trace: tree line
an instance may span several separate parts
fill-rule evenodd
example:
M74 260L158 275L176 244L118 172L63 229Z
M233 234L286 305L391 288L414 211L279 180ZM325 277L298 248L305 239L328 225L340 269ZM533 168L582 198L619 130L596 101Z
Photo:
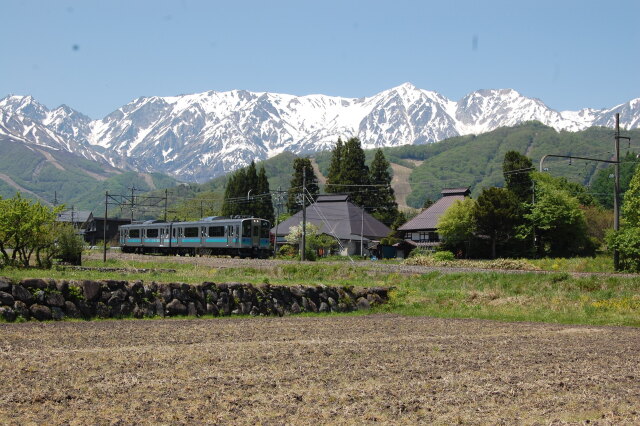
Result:
M640 169L636 170L630 182L623 207L623 215L626 224L620 232L607 234L606 230L612 228L612 216L584 186L569 181L565 178L535 171L529 158L515 151L506 152L503 162L504 187L485 188L476 199L467 199L457 202L443 214L438 224L438 230L443 239L443 248L471 257L531 257L565 257L594 255L597 249L605 243L622 251L626 248L623 258L631 265L630 246L640 255L640 235L636 235L640 222L640 218L634 212L640 211Z
M366 164L364 151L358 138L353 137L344 142L339 138L332 152L331 166L327 178L325 192L335 194L341 193L349 194L350 200L383 222L390 225L397 220L399 213L391 183L392 177L389 164L381 149L377 150L370 166ZM229 178L225 189L224 200L221 211L221 215L251 215L264 218L274 223L273 199L263 166L257 173L254 161L250 165L233 173ZM296 158L292 165L292 175L286 199L287 215L293 215L302 209L302 200L303 182L306 189L305 197L307 201L316 199L320 192L319 182L309 158Z

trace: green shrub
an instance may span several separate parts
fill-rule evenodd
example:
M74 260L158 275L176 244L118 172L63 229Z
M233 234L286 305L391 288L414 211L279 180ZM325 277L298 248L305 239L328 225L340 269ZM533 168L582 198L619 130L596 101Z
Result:
M409 256L410 258L415 257L421 257L430 256L432 253L432 251L425 248L419 247L417 247L410 252Z
M433 254L433 256L434 260L441 261L451 261L455 259L455 257L453 253L449 251L438 251Z
M78 235L76 233L74 228L70 226L63 226L60 230L57 236L57 253L56 257L63 262L69 263L73 265L80 265L84 243L83 239Z
M640 227L626 227L617 232L612 232L607 235L607 240L610 250L619 250L619 264L621 270L632 272L640 272Z
M297 252L296 248L291 245L286 244L288 245L284 245L279 249L278 254L283 257L292 258L296 256Z

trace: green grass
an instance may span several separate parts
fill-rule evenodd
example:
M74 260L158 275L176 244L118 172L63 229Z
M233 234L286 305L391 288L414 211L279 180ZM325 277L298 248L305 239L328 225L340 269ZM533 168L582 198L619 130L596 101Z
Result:
M614 272L613 259L611 254L600 254L593 258L589 257L567 258L555 258L533 259L527 261L539 269L547 271L591 272L601 272L610 273Z
M543 274L530 273L508 274L498 272L478 272L446 274L438 272L410 275L375 271L352 263L320 264L276 264L268 269L247 268L214 268L189 264L172 263L169 257L153 262L125 261L108 260L106 266L124 268L142 268L175 269L176 273L121 273L90 271L19 269L4 268L0 274L16 280L28 277L66 279L118 279L166 282L185 282L195 284L207 281L218 282L268 283L276 285L319 285L380 286L393 287L390 303L377 308L373 311L405 315L422 315L447 318L475 318L508 321L525 321L572 324L640 326L640 277L595 275L575 278L566 272ZM88 261L84 266L104 266L101 261Z

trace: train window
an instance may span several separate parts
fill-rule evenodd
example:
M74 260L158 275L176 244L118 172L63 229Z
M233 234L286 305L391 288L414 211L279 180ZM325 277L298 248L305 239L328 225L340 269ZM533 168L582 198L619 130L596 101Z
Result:
M232 237L234 234L234 227L231 225L229 225L227 230L228 236Z
M198 228L196 227L187 227L189 228L184 228L184 236L188 238L193 237L198 237Z
M222 226L216 226L212 227L209 227L208 234L211 237L219 237L224 236L224 227Z
M159 233L157 228L146 229L146 237L149 238L154 238L158 237Z
M140 230L138 229L131 229L129 232L129 237L132 238L139 238L140 236Z
M242 222L242 237L251 237L251 222L247 220Z
M262 222L261 233L261 238L269 238L270 230L268 223L269 222Z
M253 228L252 226L253 232L253 237L258 237L260 234L260 228L258 224L254 224Z

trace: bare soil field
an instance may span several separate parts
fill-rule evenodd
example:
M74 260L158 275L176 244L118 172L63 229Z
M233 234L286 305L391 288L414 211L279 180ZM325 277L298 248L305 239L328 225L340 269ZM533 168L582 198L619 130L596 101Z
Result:
M213 423L316 424L388 423L555 424L571 423L640 424L640 328L597 327L406 317L391 315L321 317L159 320L0 324L0 424L50 423L57 424L121 424L140 423L191 424Z

